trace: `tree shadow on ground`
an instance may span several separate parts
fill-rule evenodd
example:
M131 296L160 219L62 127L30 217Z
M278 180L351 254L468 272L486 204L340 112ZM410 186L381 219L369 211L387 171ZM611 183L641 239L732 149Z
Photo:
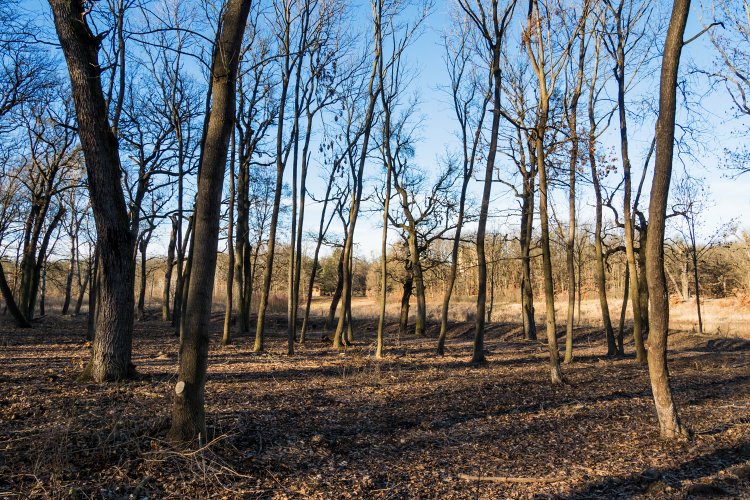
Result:
M682 489L685 481L697 481L736 465L741 464L750 460L750 437L736 446L720 448L670 468L662 469L645 469L641 473L620 477L612 477L604 478L588 484L577 490L561 497L567 500L590 498L630 497L635 495L646 494L658 498L675 489ZM695 484L686 488L687 498L694 497L718 496L731 497L735 495L734 490L738 482L750 479L750 477L734 477L728 476L718 480L714 480L708 483Z

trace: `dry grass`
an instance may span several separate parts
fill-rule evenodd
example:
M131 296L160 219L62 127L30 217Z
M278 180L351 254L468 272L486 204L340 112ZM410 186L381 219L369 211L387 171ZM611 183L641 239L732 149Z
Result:
M750 339L750 304L741 298L731 298L701 300L704 334ZM670 307L670 328L674 330L698 332L697 312L694 299L684 302L672 303ZM582 300L580 312L576 303L576 326L597 327L601 324L601 313L598 299L589 298ZM452 301L449 317L450 322L465 322L474 320L476 308L475 298L459 297ZM495 302L492 313L492 321L500 323L518 323L521 316L521 305L516 302ZM380 311L376 298L358 297L353 299L352 309L355 317L369 319L377 318ZM328 297L314 298L311 308L311 316L321 316L327 314L330 301ZM614 328L618 326L621 311L622 297L609 297L610 314ZM564 326L567 308L567 297L558 296L556 302L556 317L558 326ZM427 302L427 312L428 320L437 322L440 318L442 304L439 300L433 299ZM397 321L400 313L400 303L393 299L387 304L386 313L389 321ZM537 324L544 325L545 318L543 298L535 298L535 308ZM410 306L410 321L414 322L416 311L416 301L413 297ZM629 328L633 316L629 306L626 315L626 321Z

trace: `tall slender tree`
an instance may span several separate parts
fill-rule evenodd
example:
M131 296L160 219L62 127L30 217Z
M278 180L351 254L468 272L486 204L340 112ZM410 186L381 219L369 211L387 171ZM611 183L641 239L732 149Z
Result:
M173 404L171 426L168 436L171 441L185 443L206 440L204 391L208 358L209 335L208 328L211 312L216 263L222 190L230 140L235 114L236 81L244 31L252 0L228 0L222 12L217 31L212 59L210 86L211 100L210 115L206 123L205 139L198 184L198 194L196 202L193 259L200 264L194 267L188 292L186 321L184 325L184 336L180 349L180 363Z
M669 299L664 267L664 240L666 216L673 161L677 97L677 83L680 60L684 44L683 38L690 8L690 0L675 0L673 7L663 52L659 94L659 112L656 130L656 154L649 208L650 233L647 244L647 279L651 306L648 354L648 364L652 390L661 434L665 438L674 438L686 435L689 431L681 423L671 390L667 362L667 345L669 322Z

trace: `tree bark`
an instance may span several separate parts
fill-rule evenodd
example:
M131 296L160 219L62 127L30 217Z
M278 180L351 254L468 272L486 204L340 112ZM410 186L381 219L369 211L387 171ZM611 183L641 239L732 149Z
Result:
M566 248L566 258L568 289L568 304L566 328L566 349L564 363L571 363L573 359L573 336L576 290L575 254L576 227L576 176L578 163L579 149L578 125L577 118L578 104L582 90L586 53L586 45L582 35L579 44L579 54L577 67L576 82L567 110L569 131L571 144L569 166L569 192L568 203L569 215L568 236Z
M602 236L603 200L596 155L596 136L595 95L594 84L597 78L599 63L599 45L596 49L596 57L593 72L592 83L589 89L588 108L589 130L589 140L588 155L595 197L595 220L594 243L596 277L601 314L608 349L606 354L611 357L617 354L618 350L610 316L607 294L606 281L606 270L604 258Z
M661 436L665 438L674 438L686 435L689 431L681 424L670 386L667 358L667 346L669 315L668 289L664 269L664 234L674 149L677 81L684 34L690 7L690 0L675 0L665 42L660 79L659 113L656 132L656 155L649 207L649 235L647 245L647 278L651 308L648 365L651 384Z
M399 331L400 335L406 335L408 332L408 325L410 305L410 301L413 289L413 269L411 260L407 260L406 266L406 274L402 289L402 293L399 324Z
M96 315L96 331L91 361L84 375L89 375L97 382L126 378L132 371L131 358L134 299L133 289L134 277L133 247L135 243L129 229L127 210L120 180L121 171L117 140L107 118L108 111L102 90L98 54L101 38L91 32L85 20L83 0L49 0L53 13L56 30L68 66L77 118L78 132L84 154L92 206L96 223L101 262L98 296L98 307L105 313Z
M524 332L524 339L532 341L537 340L537 332L535 318L533 290L531 275L531 249L534 212L534 177L533 172L535 168L532 164L532 172L524 180L520 236L522 276L521 283L521 295L522 317Z
M187 313L184 329L184 338L180 348L180 364L172 412L172 422L168 437L173 442L185 443L206 440L204 392L208 357L209 328L216 263L222 190L229 145L235 112L235 86L243 36L251 2L250 0L229 0L222 15L216 37L211 72L211 112L206 127L203 154L201 161L196 202L193 258L195 263L188 292Z
M175 251L177 240L177 221L176 217L172 216L172 227L168 246L165 270L164 285L162 295L162 321L169 321L170 317L171 283L173 271L175 264Z
M4 270L0 263L0 290L7 306L8 310L14 318L17 327L22 328L28 328L32 326L18 307L15 301L10 287L6 279Z
M76 244L74 236L71 240L71 253L68 270L66 276L65 286L64 301L61 313L63 315L67 315L68 313L72 297L72 287L76 261Z

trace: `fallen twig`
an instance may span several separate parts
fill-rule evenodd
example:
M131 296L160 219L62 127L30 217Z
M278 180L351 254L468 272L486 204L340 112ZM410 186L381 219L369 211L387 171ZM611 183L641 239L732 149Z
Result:
M563 481L567 477L518 477L496 476L479 476L463 474L458 474L459 478L470 481L482 481L504 483L551 483Z

